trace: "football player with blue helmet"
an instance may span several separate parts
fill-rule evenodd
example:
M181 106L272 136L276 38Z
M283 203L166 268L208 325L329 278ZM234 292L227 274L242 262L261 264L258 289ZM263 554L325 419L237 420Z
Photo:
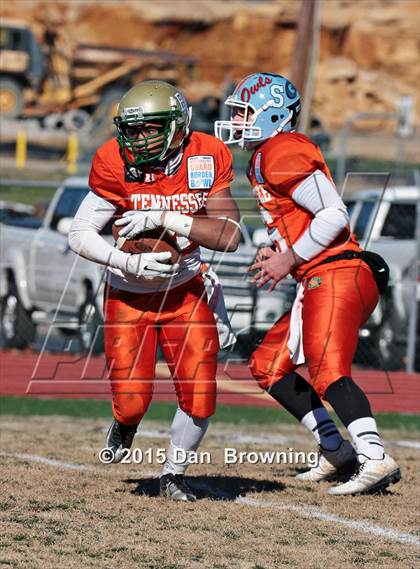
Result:
M312 433L320 447L320 460L316 467L298 475L298 479L312 481L326 480L342 469L359 464L355 474L348 482L331 488L330 493L335 495L356 494L383 488L400 480L399 466L385 451L367 397L351 378L351 365L357 344L359 328L374 310L384 283L379 274L386 272L386 264L378 271L369 252L362 251L355 235L351 232L346 207L336 190L331 174L320 150L308 137L295 131L301 104L298 91L286 77L270 73L254 73L243 79L225 102L231 112L231 119L214 123L216 136L227 144L238 143L243 149L253 151L247 174L271 241L271 247L261 248L251 269L257 271L254 280L258 287L269 284L269 291L290 273L299 283L296 299L291 310L276 322L251 357L250 369L260 386L289 411ZM348 430L354 446L342 438L333 421L322 403L321 397L328 401ZM305 361L310 375L309 384L295 370Z

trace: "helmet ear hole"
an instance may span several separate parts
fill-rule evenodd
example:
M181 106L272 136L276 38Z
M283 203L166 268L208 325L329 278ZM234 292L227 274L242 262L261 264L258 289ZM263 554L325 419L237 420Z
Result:
M279 120L279 119L278 115L272 115L271 117L271 121L274 123L278 122Z

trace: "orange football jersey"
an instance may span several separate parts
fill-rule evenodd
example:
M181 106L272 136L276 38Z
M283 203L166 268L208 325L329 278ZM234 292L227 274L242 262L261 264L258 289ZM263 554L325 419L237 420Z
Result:
M284 250L291 247L302 235L308 228L314 217L312 213L298 205L292 198L293 190L305 179L317 170L321 171L332 181L331 174L319 149L311 140L302 134L294 133L282 133L265 142L262 146L255 151L251 161L248 175L264 222L271 238L279 250ZM344 250L351 250L360 251L359 243L347 227L337 237L326 250L311 260L302 264L293 272L293 276L298 280L313 267L326 258L339 253ZM336 264L332 262L330 269Z
M97 151L93 159L89 179L89 185L96 194L117 206L117 216L131 209L161 209L176 210L188 215L204 213L208 196L229 188L233 177L231 153L221 141L210 135L193 131L185 142L181 153L175 156L165 169L154 169L149 166L140 167L139 172L127 168L120 154L118 142L115 138L104 143ZM197 245L184 239L181 247L184 252L192 250Z

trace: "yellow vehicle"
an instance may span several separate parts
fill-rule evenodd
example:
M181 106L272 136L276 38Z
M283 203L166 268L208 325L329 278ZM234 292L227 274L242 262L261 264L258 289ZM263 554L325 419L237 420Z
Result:
M0 30L0 110L1 116L12 117L21 116L25 106L25 98L29 100L31 92L35 93L39 91L42 82L45 65L45 55L41 47L31 30L19 21L2 19Z
M88 44L67 45L55 30L45 28L42 39L37 38L30 26L22 21L3 18L0 27L0 117L21 118L35 117L47 120L47 126L51 127L64 125L67 130L76 130L93 117L97 121L105 115L111 114L114 105L131 85L146 78L158 78L178 83L191 76L195 63L194 59L176 55L170 52L143 50Z

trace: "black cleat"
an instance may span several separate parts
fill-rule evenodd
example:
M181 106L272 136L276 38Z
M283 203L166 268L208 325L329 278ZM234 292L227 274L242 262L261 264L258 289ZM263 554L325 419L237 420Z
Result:
M176 501L188 501L195 502L197 498L190 487L185 481L183 475L179 474L175 475L170 473L161 476L160 481L160 495Z
M138 425L133 425L129 426L121 423L114 419L107 432L105 444L110 454L106 462L109 463L119 463L125 455L125 449L130 449L137 429Z

